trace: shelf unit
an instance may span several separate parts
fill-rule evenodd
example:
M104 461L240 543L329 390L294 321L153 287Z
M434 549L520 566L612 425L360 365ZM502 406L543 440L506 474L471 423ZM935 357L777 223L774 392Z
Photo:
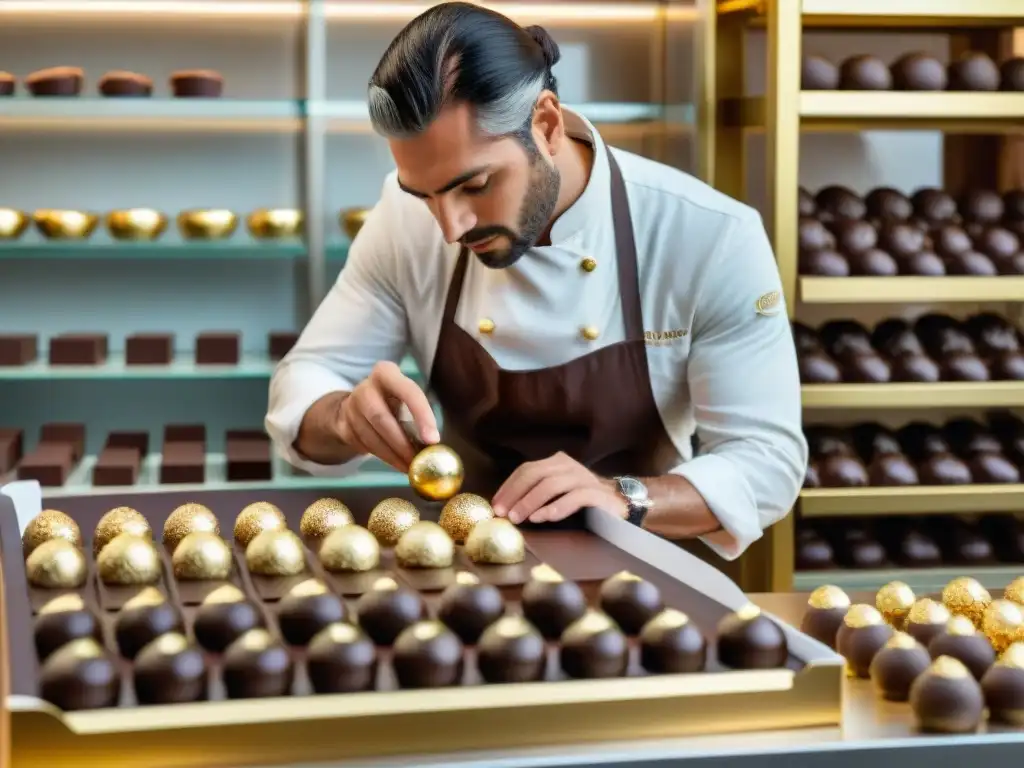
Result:
M799 276L797 268L797 197L802 133L883 130L933 130L945 133L947 186L999 186L992 137L1019 132L1024 126L1024 93L801 92L802 37L805 30L880 31L896 28L950 34L951 51L979 50L998 56L1005 34L1016 25L1024 26L1024 4L1016 0L719 0L715 40L719 113L714 141L712 178L720 189L743 200L746 196L746 137L751 130L764 132L767 145L768 196L773 208L766 222L772 235L791 320L807 305L1002 304L1007 312L1017 312L1024 301L1024 277L870 278L830 278ZM802 491L797 510L805 517L1024 512L1024 485L960 487L809 489ZM808 386L801 388L805 410L884 412L1024 406L1024 382ZM794 574L794 521L792 515L774 527L748 555L745 567L767 589L781 591L829 582L854 587L877 586L894 577L892 573L828 572ZM745 32L752 27L766 30L768 51L766 96L753 98L745 93L744 68ZM908 579L942 579L944 573L918 574L899 570ZM995 569L993 578L999 582L1007 569Z

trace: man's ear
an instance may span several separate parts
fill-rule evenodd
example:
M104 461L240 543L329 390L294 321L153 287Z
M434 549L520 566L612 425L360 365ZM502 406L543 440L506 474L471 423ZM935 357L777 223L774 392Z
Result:
M563 117L558 97L552 92L548 90L543 90L540 95L533 112L532 129L535 141L539 147L543 147L549 156L554 156L561 150L565 143L565 134Z

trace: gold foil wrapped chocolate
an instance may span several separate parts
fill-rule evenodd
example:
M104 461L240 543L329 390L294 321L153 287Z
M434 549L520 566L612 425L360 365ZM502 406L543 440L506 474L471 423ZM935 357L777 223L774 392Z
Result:
M36 587L52 589L71 589L80 587L85 581L87 573L87 565L82 550L64 538L55 538L44 542L34 549L25 561L26 573L29 583Z
M375 506L369 517L367 528L377 539L381 546L388 547L395 546L400 537L415 524L419 521L419 512L411 502L398 498L390 498L382 501Z
M959 577L949 582L942 591L942 601L945 606L952 614L964 616L969 619L977 626L981 626L984 612L991 603L992 599L990 594L976 579L969 577Z
M872 626L877 626L885 623L883 615L875 608L867 604L853 604L848 610L844 617L844 622L848 627L857 629Z
M232 565L232 552L227 543L219 536L212 533L199 531L190 534L181 541L174 551L172 558L173 571L176 578L184 580L223 580L229 577Z
M984 612L982 622L982 631L989 640L997 653L1001 654L1015 642L1024 638L1024 615L1020 606L1008 600L1001 599L993 601Z
M245 555L248 569L254 574L265 576L291 576L301 574L305 569L305 552L301 541L297 535L287 530L268 530L257 535L246 548Z
M112 509L102 516L94 531L93 546L94 554L98 554L108 543L122 533L127 533L140 538L152 538L153 533L150 525L146 518L136 510L130 507L124 506Z
M300 534L304 537L314 539L323 539L335 529L354 524L354 518L347 506L337 499L331 498L321 498L309 505L304 511L300 521Z
M876 607L882 615L887 623L897 629L901 629L908 614L916 599L914 592L906 583L899 581L893 581L883 586L876 595Z
M406 568L445 568L451 566L454 558L454 544L450 536L436 523L429 521L419 521L402 535L395 547L395 556L399 565Z
M365 528L353 524L334 529L323 540L318 554L320 562L326 570L337 573L370 571L378 567L380 559L380 546L376 537Z
M433 501L442 501L452 498L461 488L464 477L464 468L461 458L448 446L437 444L423 449L413 458L408 471L409 482L414 491L425 499Z
M120 585L124 586L153 584L159 580L161 572L161 563L159 554L150 540L125 533L116 537L103 548L97 559L97 569L102 582L109 585Z
M487 500L475 494L467 493L459 493L449 499L443 508L439 520L441 526L458 545L464 543L476 524L494 517L493 509Z
M465 549L467 555L474 563L493 565L509 565L521 563L525 560L525 543L523 535L516 526L504 518L492 518L480 522L474 526L466 540Z
M814 590L810 595L808 599L808 607L818 610L848 609L851 605L851 601L848 595L840 588L834 585L822 585Z
M1003 598L1019 605L1024 606L1024 576L1020 576L1015 579L1005 588Z
M163 529L163 543L172 553L180 541L189 534L195 532L207 532L220 535L219 521L210 509L201 504L190 502L177 507L165 521Z
M26 557L35 549L43 543L56 538L64 539L76 547L82 547L82 536L78 524L68 515L57 510L49 509L44 509L34 518L27 525L22 537L23 552Z
M268 502L260 501L249 504L240 512L236 518L233 532L234 540L244 548L258 535L265 531L273 531L284 530L288 527L285 517L278 507Z
M907 615L905 622L915 624L944 625L949 621L951 614L943 605L929 598L921 598L914 603Z

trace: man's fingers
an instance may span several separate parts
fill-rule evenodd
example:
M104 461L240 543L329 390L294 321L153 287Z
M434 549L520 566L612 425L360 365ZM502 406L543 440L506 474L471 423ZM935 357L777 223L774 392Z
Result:
M353 411L348 418L349 428L354 432L357 439L369 454L375 456L399 471L406 472L408 468L408 463L403 461L377 432L361 413Z
M531 517L532 514L542 507L549 504L558 497L574 489L578 484L579 479L567 474L558 474L544 477L517 502L508 512L508 519L514 523L519 523Z
M379 363L373 370L371 377L384 396L397 398L409 409L421 438L424 443L431 444L437 443L440 439L435 416L426 395L418 385L402 373L398 366L393 363Z
M415 453L415 448L400 424L397 418L381 392L373 387L367 387L358 393L358 407L360 413L384 442L390 447L392 451L404 464L407 469Z

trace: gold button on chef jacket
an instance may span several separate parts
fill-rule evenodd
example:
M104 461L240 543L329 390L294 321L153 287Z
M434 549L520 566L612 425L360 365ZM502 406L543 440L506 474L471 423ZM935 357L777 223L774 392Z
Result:
M624 151L614 150L625 180L635 234L646 347L654 396L672 443L664 453L664 472L682 475L696 487L723 528L702 539L722 557L734 559L793 506L804 478L808 449L801 430L800 388L796 356L774 256L759 213L689 175ZM345 268L294 347L272 375L266 426L283 456L292 464L318 475L337 476L357 472L359 459L339 467L319 466L292 449L305 410L328 392L351 390L381 360L399 361L410 353L422 371L431 371L447 292L460 247L447 244L424 202L400 191L395 172L386 177L381 197L351 247ZM594 146L594 163L588 185L578 200L553 224L550 245L533 249L509 269L488 269L471 256L455 320L505 369L526 370L556 366L624 339L610 196L609 169L602 139L590 122L566 109L567 133ZM701 452L693 457L690 438L696 430Z

